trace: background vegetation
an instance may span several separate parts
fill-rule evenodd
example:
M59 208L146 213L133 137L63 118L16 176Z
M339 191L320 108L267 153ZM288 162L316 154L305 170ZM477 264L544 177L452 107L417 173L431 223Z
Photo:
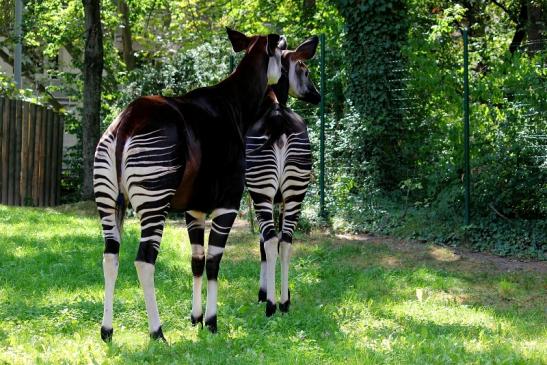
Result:
M317 185L311 187L301 228L323 223L340 231L371 231L421 239L449 245L465 245L503 255L515 255L545 259L547 247L547 77L545 46L545 3L538 0L471 0L451 1L379 0L357 1L349 0L226 1L102 0L102 13L104 56L101 115L103 129L132 98L145 94L175 95L222 79L229 71L230 47L222 29L227 25L248 33L280 32L286 35L293 46L313 34L326 33L327 179L327 220L318 217ZM33 99L60 109L59 95L68 95L75 104L68 116L68 130L82 136L81 105L83 82L84 17L82 2L61 0L25 1L24 48L24 72L40 92L16 91L7 76L0 74L0 93ZM463 227L462 39L458 29L469 26L471 46L470 65L472 149L472 225ZM67 201L79 200L81 176L81 146L68 153L64 196ZM0 14L0 55L5 61L11 56L13 13ZM292 105L308 122L315 149L318 145L318 108L292 101ZM59 65L56 59L61 49L73 59L69 65ZM315 79L319 82L318 61L310 62ZM0 0L3 9L13 9L13 0Z

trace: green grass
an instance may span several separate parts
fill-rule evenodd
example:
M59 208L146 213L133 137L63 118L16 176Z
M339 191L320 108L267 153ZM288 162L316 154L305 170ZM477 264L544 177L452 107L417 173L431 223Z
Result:
M547 363L546 276L541 273L522 270L513 272L500 271L490 264L467 260L444 248L385 240L352 241L316 233L298 237L291 269L292 308L290 314L265 318L263 305L255 304L259 271L257 239L244 229L236 229L230 237L220 272L219 307L219 334L215 335L190 325L191 292L190 249L185 231L181 225L171 221L166 230L156 272L157 296L165 334L170 345L149 341L142 293L139 287L133 263L138 241L138 230L134 219L127 222L122 246L120 270L115 296L114 339L111 345L104 344L98 335L102 313L102 241L98 220L84 204L61 210L0 207L0 363L238 363L292 364L341 363L352 364L375 363L439 363Z

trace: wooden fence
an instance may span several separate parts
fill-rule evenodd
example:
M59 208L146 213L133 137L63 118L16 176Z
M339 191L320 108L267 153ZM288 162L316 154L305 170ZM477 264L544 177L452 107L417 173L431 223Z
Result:
M59 205L63 146L63 139L64 123L61 115L40 106L18 100L12 100L0 97L0 167L1 177L0 182L1 204L14 205L43 206Z

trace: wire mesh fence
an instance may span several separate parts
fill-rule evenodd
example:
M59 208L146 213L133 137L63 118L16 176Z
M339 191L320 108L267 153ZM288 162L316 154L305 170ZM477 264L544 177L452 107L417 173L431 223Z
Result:
M528 43L524 42L514 54L505 53L505 59L486 65L484 45L470 38L470 111L471 141L470 145L472 214L477 214L487 206L506 206L507 210L523 217L545 214L547 202L535 204L537 212L526 211L532 204L524 203L526 193L518 191L528 184L527 190L539 192L534 197L545 196L546 186L542 178L546 176L547 162L547 77L544 48L528 52ZM452 59L435 60L435 55L429 55L431 62L426 69L421 69L423 62L417 62L410 48L385 53L390 56L385 81L389 88L392 110L390 118L404 126L407 133L417 135L401 142L416 142L415 138L423 138L424 151L416 151L411 173L400 180L421 180L422 195L431 200L444 186L429 187L423 185L434 178L441 181L438 185L459 185L458 189L463 189L463 46L462 41L455 39L456 46L462 50ZM316 106L293 101L290 106L308 122L314 153L314 173L306 200L306 207L317 214L320 194L319 173L325 168L325 192L328 210L337 210L343 199L356 192L362 195L371 195L374 191L363 191L373 187L360 172L366 171L366 162L348 159L349 154L340 153L340 134L351 132L344 123L353 114L365 125L368 118L349 108L345 107L345 113L340 119L328 107L326 118L326 153L324 166L319 165L319 111ZM318 68L312 63L316 80ZM327 59L334 50L326 49ZM432 155L424 158L424 152ZM359 145L348 147L359 149Z

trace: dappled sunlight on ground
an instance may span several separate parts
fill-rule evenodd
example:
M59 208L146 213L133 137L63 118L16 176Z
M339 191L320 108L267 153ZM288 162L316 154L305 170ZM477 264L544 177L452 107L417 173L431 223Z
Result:
M0 207L0 261L0 315L4 321L0 333L0 363L101 363L107 360L111 363L299 363L458 363L480 362L539 363L547 361L546 351L541 345L547 341L545 304L547 279L541 270L542 263L503 263L497 259L485 258L461 250L376 236L333 236L320 232L296 236L290 273L291 313L265 318L263 304L256 303L260 265L257 233L252 235L244 221L233 229L221 266L219 281L219 335L213 335L190 324L192 280L188 237L181 220L171 218L166 226L156 271L157 298L165 334L171 346L150 342L147 333L146 313L133 262L139 241L139 230L136 218L127 219L124 230L114 308L115 341L109 346L100 343L98 332L102 314L103 279L101 266L103 245L97 218L85 212L90 207L83 204L53 211L37 209Z

